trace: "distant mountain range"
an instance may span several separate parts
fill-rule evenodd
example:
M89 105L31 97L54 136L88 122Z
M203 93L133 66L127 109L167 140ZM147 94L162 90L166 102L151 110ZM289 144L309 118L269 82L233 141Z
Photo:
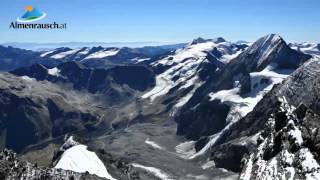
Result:
M87 47L95 47L99 46L106 47L126 47L135 48L147 46L163 46L163 48L167 48L165 47L171 48L175 47L176 48L180 48L186 44L187 43L175 43L155 42L108 42L110 43L104 42L72 42L52 43L30 43L26 42L26 43L15 42L11 42L9 43L3 43L0 45L7 46L12 46L12 47L24 49L29 50L39 51L48 50L54 49L62 47L74 48Z

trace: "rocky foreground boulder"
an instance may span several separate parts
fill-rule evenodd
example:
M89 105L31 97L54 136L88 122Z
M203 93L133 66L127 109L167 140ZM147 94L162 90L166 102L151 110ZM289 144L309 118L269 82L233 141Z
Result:
M0 152L0 179L5 180L14 180L18 179L29 180L46 180L50 179L55 180L100 180L104 179L97 176L86 173L78 173L59 169L39 167L35 164L19 160L14 152L10 150L5 149Z
M320 153L320 135L319 131L320 125L320 116L304 105L302 104L296 108L288 103L285 98L280 99L281 105L277 112L271 115L266 125L266 127L258 139L258 148L243 160L244 167L239 178L243 180L252 179L320 179L320 173L319 157Z

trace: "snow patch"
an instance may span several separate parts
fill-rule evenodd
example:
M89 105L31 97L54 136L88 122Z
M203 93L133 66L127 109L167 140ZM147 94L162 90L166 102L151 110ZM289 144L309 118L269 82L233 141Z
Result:
M149 167L134 163L131 165L134 167L143 169L151 173L157 177L163 180L173 180L170 176L161 170L157 168L153 167Z
M74 140L73 136L70 136L60 148L61 151L64 151L70 148L71 147L76 146L74 145L78 145L81 143L78 143L78 142Z
M61 158L54 168L59 169L69 170L81 173L83 173L87 171L91 174L94 174L98 176L106 178L111 180L115 180L108 172L106 168L102 162L95 153L87 150L87 146L83 145L79 144L81 145L76 145L66 150L63 154Z
M175 55L167 57L155 63L156 64L171 65L174 63L179 63L184 60L190 58L198 59L203 58L205 58L206 54L207 51L211 51L215 46L216 48L216 44L212 42L207 42L205 43L200 43L188 46L188 47L182 49L176 50Z
M89 53L90 49L91 48L87 48L83 49L83 50L78 52L77 54L85 55Z
M233 59L239 56L243 51L239 50L240 51L236 51L236 53L232 54L225 54L221 57L220 61L225 62L223 63L228 63Z
M302 134L300 130L296 127L293 128L295 129L290 130L288 133L290 136L294 138L296 143L301 146L303 142Z
M157 149L163 150L163 147L162 147L155 142L154 141L150 141L149 138L145 140L145 143Z
M51 57L51 58L56 59L60 59L64 58L69 55L73 54L80 50L81 49L72 49L74 50L70 50L56 54L52 56Z
M210 168L215 167L215 162L213 161L208 161L201 166L203 170L204 169L205 171L205 169L209 169Z
M164 95L172 88L174 84L169 80L161 76L157 76L156 79L156 84L154 88L148 92L143 95L142 94L142 98L150 98L151 102L155 100L155 98L159 97L160 96Z
M26 81L36 81L36 79L32 78L31 78L28 76L21 76L22 79Z
M133 62L138 63L150 60L152 58L135 58L130 61L135 61Z
M116 55L119 51L119 49L113 49L111 50L105 50L96 52L91 54L85 58L83 59L89 59L104 58L109 56L113 56Z
M40 57L44 57L54 52L56 50L51 50L53 51L48 51L46 52L41 54Z
M59 76L60 71L57 67L53 67L55 68L48 69L48 74L52 75L53 76Z

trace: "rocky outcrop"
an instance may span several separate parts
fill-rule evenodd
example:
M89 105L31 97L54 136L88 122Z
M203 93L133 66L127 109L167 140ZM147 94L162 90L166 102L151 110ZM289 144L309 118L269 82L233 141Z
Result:
M282 104L278 99L284 97L290 106L298 107L297 110L292 112L296 119L298 118L304 117L303 112L312 112L312 116L317 117L319 113L319 103L318 99L319 95L319 80L320 70L319 72L320 65L319 60L315 58L308 61L299 68L281 84L277 85L268 93L264 97L249 114L241 119L230 128L227 133L218 140L212 149L211 158L214 159L221 159L222 163L218 164L218 167L223 167L227 168L229 165L227 161L228 155L232 150L228 151L233 146L234 142L240 141L245 138L257 139L258 134L263 134L268 137L272 131L265 131L265 130L271 116L275 121L274 131L278 132L286 126L292 126L287 124L288 118L285 113L279 113L280 110L283 109ZM246 148L246 152L238 153L239 158L255 150L256 143L248 143L248 141L243 141L242 146ZM278 153L279 148L278 146L283 146L284 142L279 141L277 146L267 149L266 157L272 156ZM302 131L302 130L306 124L305 120L296 120L299 124L299 128L303 134L303 132L307 132L310 130ZM311 125L310 122L307 128L318 127L317 120L313 120ZM240 166L241 162L239 160L233 164L238 164L237 170L241 170ZM277 137L282 139L282 135ZM261 144L261 139L259 140ZM274 139L278 141L279 139Z
M86 173L79 173L58 169L51 168L39 167L35 164L19 160L14 152L10 150L5 149L0 152L0 179L5 180L23 179L28 180L67 180L65 179L72 180L102 180L106 178L101 178L97 176Z
M319 152L320 148L320 136L319 132L320 126L320 116L304 105L302 103L296 108L288 103L284 97L279 99L281 103L280 108L270 116L264 130L259 138L258 147L254 152L250 154L243 160L244 166L239 179L316 179L320 178Z

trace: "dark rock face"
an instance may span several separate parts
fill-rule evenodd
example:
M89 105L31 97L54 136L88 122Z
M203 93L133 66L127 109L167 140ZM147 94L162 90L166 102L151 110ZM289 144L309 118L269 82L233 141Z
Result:
M57 86L50 83L40 82L30 79L26 80L9 74L1 74L0 79L1 88L0 89L0 122L1 126L0 130L1 138L1 148L7 147L19 152L28 145L34 144L43 140L46 139L59 136L69 132L84 130L92 130L100 121L99 115L94 113L99 109L90 106L78 105L81 101L94 104L92 100L87 101L80 96L70 90L67 92Z
M40 64L33 64L32 66L28 67L19 68L12 71L10 72L13 74L20 76L27 76L32 77L38 80L43 80L47 79L49 75L48 76L48 71L46 67Z
M145 91L146 89L155 85L155 76L151 70L144 66L117 66L117 67L110 69L109 72L110 76L112 76L113 80L117 83L121 85L127 84L130 88L141 91Z
M40 56L39 58L40 53L35 52L11 47L6 47L0 46L0 61L1 65L0 70L2 71L6 71L14 69L21 67L28 66L41 60Z
M65 62L65 60L55 59L50 58L46 56L44 57L40 57L41 53L39 52L21 49L17 48L0 46L0 60L1 64L0 69L2 71L10 71L18 68L31 66L32 65L36 63L38 63L49 66L55 66L61 63ZM67 50L71 50L68 48L60 48L54 53L62 52Z
M309 107L318 114L320 111L320 103L319 98L320 78L319 80L320 71L319 73L320 64L318 59L312 59L299 68L298 70L294 72L288 80L284 82L284 85L280 87L279 91L279 95L286 96L289 102L295 106L297 106L302 103Z
M207 41L209 41L200 37L199 37L195 39L189 44L192 45L200 43L203 43Z
M58 66L59 75L53 75L49 73L47 68L43 66L38 64L28 67L17 69L10 73L20 76L28 76L34 78L38 80L47 80L53 82L72 83L74 88L78 90L87 89L90 93L100 92L104 92L108 90L113 84L121 85L126 85L135 90L143 91L150 87L154 86L155 82L155 76L152 70L144 66L135 65L121 66L116 66L107 70L103 69L94 69L88 68L81 64L76 62L68 62L62 64Z
M78 173L59 169L38 167L36 164L33 164L19 160L14 152L6 149L0 152L0 179L5 180L18 179L35 180L33 179L42 180L50 180L48 179L57 180L67 180L65 179L73 180L77 179L78 180L101 180L106 178L101 178L97 176L84 173Z
M235 172L239 172L240 170L239 164L241 163L242 157L240 154L245 154L249 153L248 149L244 146L243 145L234 143L235 144L232 144L224 146L223 145L211 152L211 156L210 159L215 161L216 167L224 168ZM228 153L224 153L225 150Z
M215 102L205 104L201 104L197 107L198 111L196 111L196 113L192 111L182 114L180 118L185 120L180 122L177 130L177 134L180 135L184 135L188 138L191 139L196 140L201 136L199 135L206 136L219 132L223 127L224 127L226 123L225 121L228 110L229 112L229 107L226 105L221 105L219 101L213 101ZM212 114L217 114L217 116L209 116ZM204 118L207 121L203 121Z
M116 179L131 180L135 180L144 179L142 178L141 178L139 173L133 169L133 167L127 162L121 159L118 159L114 157L110 154L106 152L102 149L101 149L96 152L97 155L105 165L108 170Z
M213 41L217 43L226 42L226 40L224 38L220 37L216 38L213 40Z
M21 68L10 72L19 76L27 76L41 81L46 80L62 86L71 86L73 89L81 91L87 91L92 94L100 94L106 106L118 105L127 103L130 100L140 91L144 91L154 86L155 82L155 75L153 71L144 65L134 65L118 66L108 69L94 69L88 68L77 62L66 62L55 68L56 74L49 74L50 69L38 64L28 67Z
M202 137L196 142L194 147L197 152L201 150L209 141L209 138L205 136Z
M2 143L6 143L6 147L14 149L18 151L27 145L35 143L40 139L44 139L50 137L50 129L47 127L50 126L51 122L45 122L46 120L40 114L46 113L46 109L40 105L40 99L23 98L11 93L3 89L1 91L1 120L2 127L1 128L1 134L5 137L5 141ZM42 127L41 124L48 124L44 127ZM21 137L22 134L23 139L19 140Z
M190 43L188 44L191 45L197 44L201 43L204 43L210 41L214 42L215 43L219 43L226 42L226 40L224 38L220 37L213 39L206 39L199 37L195 39Z

